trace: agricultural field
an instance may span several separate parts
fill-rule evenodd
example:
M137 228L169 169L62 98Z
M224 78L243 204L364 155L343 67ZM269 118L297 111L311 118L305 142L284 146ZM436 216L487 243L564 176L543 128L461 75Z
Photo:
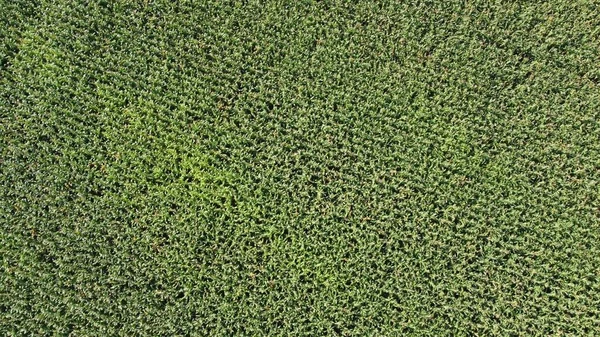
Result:
M600 0L502 1L334 1L0 0L0 336L600 336Z

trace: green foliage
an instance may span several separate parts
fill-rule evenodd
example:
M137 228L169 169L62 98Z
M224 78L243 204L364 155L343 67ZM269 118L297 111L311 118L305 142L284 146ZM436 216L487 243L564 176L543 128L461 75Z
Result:
M328 335L503 336L600 335L600 4L596 1L422 1L407 3L392 1L10 1L0 0L0 331L9 336Z

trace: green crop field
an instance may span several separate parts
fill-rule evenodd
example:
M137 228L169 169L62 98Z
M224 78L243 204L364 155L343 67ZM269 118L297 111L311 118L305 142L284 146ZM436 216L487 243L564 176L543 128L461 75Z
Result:
M336 1L0 0L0 336L600 336L600 0Z

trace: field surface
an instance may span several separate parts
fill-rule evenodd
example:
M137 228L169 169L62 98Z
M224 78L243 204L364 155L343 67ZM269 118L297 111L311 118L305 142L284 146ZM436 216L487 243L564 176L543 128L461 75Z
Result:
M600 336L600 1L588 1L136 1L0 0L0 336Z

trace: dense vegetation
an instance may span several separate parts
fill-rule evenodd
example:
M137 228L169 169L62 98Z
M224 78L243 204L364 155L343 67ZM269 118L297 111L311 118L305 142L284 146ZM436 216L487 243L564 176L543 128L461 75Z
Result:
M0 1L0 331L7 336L335 335L496 336L600 335L600 3L596 1L211 1Z

